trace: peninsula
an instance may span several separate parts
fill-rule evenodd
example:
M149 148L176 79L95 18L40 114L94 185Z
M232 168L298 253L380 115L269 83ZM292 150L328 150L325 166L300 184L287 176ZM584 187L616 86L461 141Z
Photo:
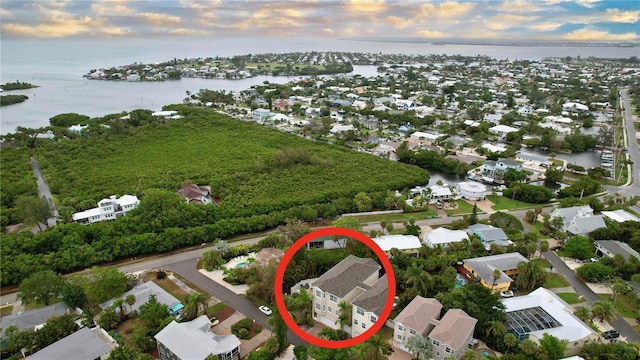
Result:
M15 82L11 82L0 85L1 92L5 91L18 90L24 90L33 88L37 88L39 86L32 84L24 82L16 81Z

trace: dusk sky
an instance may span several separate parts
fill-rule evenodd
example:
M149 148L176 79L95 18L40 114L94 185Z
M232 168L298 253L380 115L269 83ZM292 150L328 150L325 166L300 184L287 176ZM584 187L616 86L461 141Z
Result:
M609 1L589 0L533 0L424 1L404 0L371 1L361 0L340 1L334 0L269 1L127 0L5 0L0 3L1 30L4 38L32 37L47 38L78 37L126 37L173 36L248 37L269 36L343 38L347 37L500 39L525 40L640 42L640 0Z

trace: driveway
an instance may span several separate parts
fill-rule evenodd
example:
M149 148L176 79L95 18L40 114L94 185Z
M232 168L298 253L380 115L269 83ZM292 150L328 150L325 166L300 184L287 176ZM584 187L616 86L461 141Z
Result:
M48 185L41 173L38 161L33 157L29 158L31 159L32 170L37 179L37 183L38 193L39 198L45 198L49 200L54 206L53 213L53 217L48 219L48 227L56 225L57 221L58 212L55 206L52 194ZM41 230L37 227L33 229L31 231L35 233Z

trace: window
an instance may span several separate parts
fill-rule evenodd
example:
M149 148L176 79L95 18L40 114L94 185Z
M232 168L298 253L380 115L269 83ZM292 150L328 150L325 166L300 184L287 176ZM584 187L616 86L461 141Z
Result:
M410 334L415 335L416 333L416 331L412 329L410 329Z
M374 323L377 321L377 317L372 315L370 318L371 322Z
M366 326L364 322L362 324L361 322L361 327L364 329Z
M326 311L326 308L324 304L322 307L323 312L324 311Z
M452 352L451 348L447 346L445 349L445 350L447 353L451 353Z
M402 338L402 336L401 335L397 335L397 337L400 341Z
M322 297L322 292L318 290L316 290L316 296L318 297Z
M354 319L354 324L357 325L359 324L357 323L359 323L357 319Z
M333 302L337 302L337 297L334 295L330 294L330 300Z
M327 310L329 312L333 312L333 311L331 307L328 307Z
M365 313L364 309L357 307L357 313L360 315L364 315Z
M402 331L403 330L404 330L403 326L402 325L398 325L398 329Z
M340 310L336 309L335 314L338 315L339 315L339 311Z
M316 303L316 306L315 306L318 311L319 309L320 311L321 307L319 303Z
M437 346L441 346L440 345L439 341L435 340L432 341L433 345Z

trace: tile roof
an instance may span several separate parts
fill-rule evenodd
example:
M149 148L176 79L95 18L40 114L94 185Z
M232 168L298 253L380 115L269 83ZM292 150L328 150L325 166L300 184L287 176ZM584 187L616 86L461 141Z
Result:
M387 293L388 287L387 277L386 274L379 279L367 290L352 301L352 304L380 316L385 305L388 292Z
M432 330L428 337L437 340L442 344L448 345L452 348L456 350L466 346L466 342L469 337L474 331L477 319L471 317L462 310L460 309L449 309L440 321L438 325Z
M441 310L443 306L439 301L434 298L425 298L420 296L416 296L396 317L394 320L395 323L399 323L408 328L412 329L421 334L424 334L431 321L439 319Z
M503 272L505 270L516 269L519 262L529 262L526 258L519 253L515 252L513 253L502 254L462 260L467 264L478 274L478 276L488 284L492 284L494 280L493 277L493 270L497 269L501 271L501 276L496 282L505 282L513 280Z
M343 297L355 288L360 287L365 288L363 281L373 274L378 272L381 266L372 259L368 258L360 258L350 255L337 264L317 279L312 285L339 297Z

